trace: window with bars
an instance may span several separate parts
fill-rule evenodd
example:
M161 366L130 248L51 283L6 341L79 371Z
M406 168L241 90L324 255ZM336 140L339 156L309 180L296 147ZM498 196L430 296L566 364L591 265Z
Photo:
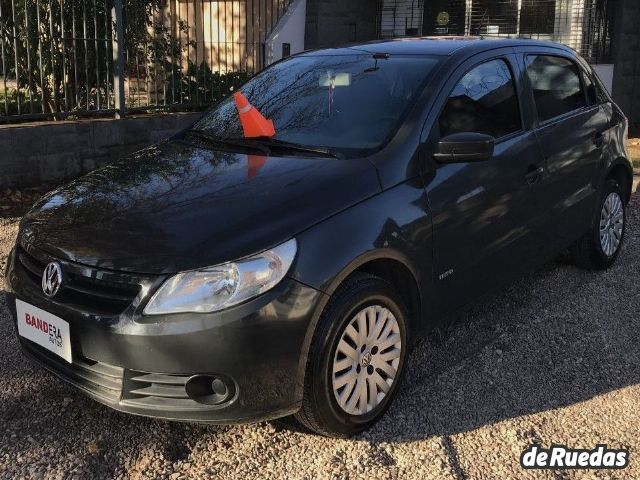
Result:
M556 0L522 0L520 16L520 34L527 35L535 35L540 34L549 35L553 35L556 18Z
M470 17L471 35L487 35L514 34L518 33L518 0L474 0L471 5Z
M611 0L433 0L422 2L415 0L379 0L379 37L395 37L425 35L473 35L507 37L524 37L556 41L572 47L590 61L596 63L609 63L615 1ZM423 22L420 29L414 28L416 15L422 15Z

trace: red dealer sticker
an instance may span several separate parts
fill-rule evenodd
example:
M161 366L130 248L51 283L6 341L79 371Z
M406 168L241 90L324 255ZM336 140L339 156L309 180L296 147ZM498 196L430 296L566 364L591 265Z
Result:
M71 346L68 322L56 316L22 301L16 299L17 323L19 335L47 349L63 358L70 363L72 362L71 350Z

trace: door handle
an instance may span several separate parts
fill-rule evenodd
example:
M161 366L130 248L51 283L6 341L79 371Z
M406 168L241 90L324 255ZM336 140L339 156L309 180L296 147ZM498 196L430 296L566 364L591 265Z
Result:
M527 183L531 185L537 183L543 175L544 171L544 167L531 164L528 168L525 175L525 179Z
M601 148L604 144L604 134L599 132L594 135L593 140L594 145L598 148Z

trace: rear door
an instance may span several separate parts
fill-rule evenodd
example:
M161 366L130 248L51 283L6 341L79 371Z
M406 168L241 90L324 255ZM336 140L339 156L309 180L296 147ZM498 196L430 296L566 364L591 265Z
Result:
M562 250L587 231L594 211L597 193L597 174L604 144L604 134L608 128L609 118L605 110L590 100L585 89L586 77L576 61L567 54L555 53L525 53L523 60L531 96L537 117L535 132L538 144L544 156L547 173L544 186L545 196L546 225L543 240L550 253Z
M530 127L528 104L521 104L520 82L515 81L523 75L510 51L501 55L493 53L468 61L455 72L441 100L426 143L427 158L437 146L438 140L451 133L472 132L493 135L496 143L493 157L489 161L441 165L434 162L427 172L426 185L433 216L434 259L436 308L442 313L453 311L532 266L540 260L536 235L540 228L542 192L540 186L544 177L544 162Z

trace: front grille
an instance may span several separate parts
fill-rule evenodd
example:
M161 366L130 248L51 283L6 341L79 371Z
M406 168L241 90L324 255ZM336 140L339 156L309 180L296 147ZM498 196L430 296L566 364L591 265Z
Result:
M149 373L131 370L97 361L75 354L72 364L27 339L20 339L23 350L39 364L64 380L83 390L94 398L115 408L122 408L129 411L167 418L178 418L195 419L206 418L207 412L225 407L229 402L217 405L200 403L192 399L187 395L185 387L192 375Z
M129 370L126 372L125 389L121 404L145 409L158 410L171 408L179 411L198 410L204 410L206 406L196 402L187 396L185 385L190 376L148 373Z
M28 340L21 340L23 346L28 353L54 373L110 403L120 403L121 405L153 410L161 410L166 409L184 411L205 409L206 406L198 403L188 397L185 390L185 385L190 376L165 374L147 373L130 370L74 355L73 363L69 363L32 342Z
M85 267L62 262L63 264L64 276L64 285L54 299L58 302L91 313L99 315L116 315L121 313L134 301L141 289L140 279L134 276L129 279L132 283L110 280L109 277L121 279L125 276ZM18 245L16 252L16 257L23 273L30 281L34 283L36 288L40 288L43 271L47 263L56 259L48 258L45 254L30 252Z
M109 402L117 402L120 398L122 388L123 368L75 356L71 364L27 340L22 340L23 345L27 352L52 372L59 375L91 393Z

